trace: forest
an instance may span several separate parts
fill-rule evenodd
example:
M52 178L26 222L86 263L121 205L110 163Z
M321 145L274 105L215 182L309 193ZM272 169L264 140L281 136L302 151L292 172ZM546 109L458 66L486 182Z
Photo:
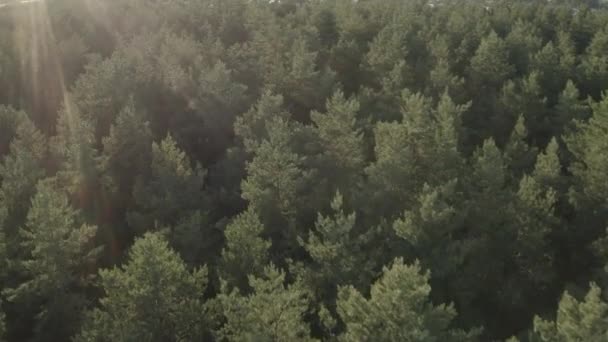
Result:
M197 341L288 342L296 341L523 342L608 342L608 5L594 0L41 0L0 3L0 341L146 342Z

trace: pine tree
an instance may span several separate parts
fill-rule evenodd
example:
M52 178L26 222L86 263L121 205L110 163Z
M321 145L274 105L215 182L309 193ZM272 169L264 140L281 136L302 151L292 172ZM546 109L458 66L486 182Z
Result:
M485 87L496 88L501 86L503 82L509 78L514 71L508 60L508 51L505 42L493 31L482 40L475 54L471 60L471 76L478 85L478 87Z
M327 69L319 69L316 64L318 57L318 52L312 50L304 37L298 37L292 43L291 47L283 60L289 63L287 69L289 70L288 74L269 80L268 84L276 91L282 93L285 97L287 103L292 103L294 114L306 117L310 111L312 109L321 107L325 98L330 95L334 76L333 72Z
M556 127L552 117L548 115L547 100L539 83L539 73L534 71L526 77L516 82L511 81L507 81L502 89L498 105L499 110L495 114L493 118L493 125L492 130L496 129L500 130L502 125L510 125L515 121L517 116L524 115L526 126L530 133L528 138L533 143L540 145L546 144L548 140L554 134L553 131ZM502 133L496 141L501 141Z
M599 287L592 283L589 291L583 300L579 301L573 297L567 292L564 293L560 301L555 321L546 321L537 316L534 320L534 332L538 335L539 341L548 342L591 341L605 341L608 337L608 304L601 297L601 291Z
M472 56L468 55L470 62L465 71L468 76L468 93L470 98L475 98L471 112L464 121L466 126L470 127L467 144L474 146L482 143L490 135L495 136L498 142L502 142L502 135L500 130L507 125L508 115L503 115L497 106L500 102L501 88L508 86L515 70L509 62L509 52L505 42L496 32L492 31L479 42ZM483 91L484 97L477 97L478 91ZM471 42L470 45L477 44L477 42Z
M419 94L414 94L404 91L402 102L403 122L381 122L376 125L374 132L376 162L366 169L369 179L369 186L375 203L380 207L376 215L389 218L412 202L411 194L420 190L425 182L432 184L444 182L454 177L458 172L460 165L460 158L458 150L460 143L460 119L462 114L469 106L456 106L445 93L436 110L432 109L429 99ZM401 208L393 208L399 204Z
M264 276L259 278L253 276L249 277L249 283L254 292L247 296L243 296L236 290L229 292L224 284L222 292L217 296L227 322L218 332L218 338L233 341L264 341L268 340L285 342L290 341L315 341L310 336L310 329L304 320L308 307L308 296L298 283L285 286L285 274L272 265L265 268Z
M556 191L551 187L537 181L535 177L526 175L521 179L517 195L518 200L517 221L517 248L514 252L516 261L522 274L540 288L549 285L553 280L553 261L554 257L549 246L549 235L559 222L555 215L555 207L558 199ZM525 289L523 285L519 287ZM537 165L539 170L541 166Z
M103 150L100 169L105 174L107 186L111 188L121 197L130 195L135 179L139 175L145 175L149 167L151 156L152 134L149 127L149 123L145 121L140 111L136 109L132 99L127 105L118 115L115 123L111 126L109 135L103 139Z
M88 65L85 72L80 75L76 81L72 90L72 106L78 108L85 121L90 123L94 130L95 141L106 135L116 116L127 103L132 95L138 87L138 79L136 75L134 59L130 60L124 51L119 49L111 58L95 61Z
M47 139L34 125L30 120L23 119L16 129L15 138L10 145L10 153L4 157L0 166L0 203L6 211L4 217L0 217L0 225L4 224L8 232L14 235L15 229L24 223L29 208L28 203L35 192L37 182L46 176L45 163L48 151Z
M353 39L348 39L343 37L329 50L328 64L332 71L336 73L336 82L342 85L346 94L351 94L356 93L360 86L364 77L363 73L361 70L363 60L365 56L363 47Z
M359 287L371 279L373 260L366 260L365 246L369 241L369 236L359 233L356 224L356 213L346 214L343 208L343 196L338 191L331 204L333 215L329 216L318 215L314 229L309 232L307 241L299 238L299 242L304 248L312 260L311 264L299 265L299 275L317 296L324 301L332 302L335 298L335 285L355 284Z
M605 138L608 127L608 96L601 101L592 105L593 115L587 122L578 122L576 126L576 131L566 138L567 147L573 156L574 160L571 170L576 180L576 186L573 193L573 200L575 204L586 206L581 201L594 203L599 206L604 210L608 209L608 202L605 201L608 197L608 183L605 182L605 171L608 166L608 161L607 154L608 143Z
M531 171L537 152L536 148L529 145L527 139L529 134L526 126L526 122L524 116L520 115L517 120L505 147L504 150L504 157L507 164L510 169L513 181L520 179L522 175Z
M532 142L539 144L545 144L555 133L556 124L548 112L547 107L548 99L544 94L549 92L542 88L540 76L537 72L532 72L528 77L523 80L522 87L522 95L524 102L525 111L522 111L526 116L529 129L533 138ZM558 86L554 86L558 89Z
M432 133L430 101L419 94L412 94L404 91L403 98L403 122L379 122L374 129L375 143L374 151L376 161L366 169L369 180L370 192L374 203L378 203L379 209L383 210L377 213L378 216L384 216L392 211L400 210L402 208L395 208L389 211L389 203L397 204L403 203L409 199L409 194L416 191L417 185L425 179L424 174L428 175L427 170L421 170L425 165L423 158L425 147L431 145Z
M332 191L339 190L351 198L350 193L355 190L361 178L361 174L365 161L365 148L362 131L357 121L357 117L359 109L359 102L355 99L346 99L342 91L337 91L327 103L327 113L311 112L311 118L315 125L315 130L318 135L323 151L322 159L326 167L320 171L329 178L328 183L336 186Z
M395 18L383 27L371 43L366 58L366 63L375 77L375 82L383 86L383 91L389 93L395 93L406 87L411 84L413 80L411 67L407 64L408 50L408 40L411 38L412 22L401 22Z
M447 180L459 176L464 161L460 153L463 149L463 142L464 128L462 124L463 116L471 107L471 101L461 105L456 104L449 95L446 90L440 98L435 113L435 126L434 142L436 146L436 152L435 161L437 164L433 165L434 170L439 174L441 180Z
M586 50L579 67L584 80L584 91L596 99L600 97L604 88L603 85L608 79L608 59L605 54L608 50L608 30L604 29L596 32Z
M9 148L11 142L15 137L17 133L17 129L20 124L23 120L27 120L27 114L24 112L16 110L9 106L0 105L0 159L11 150Z
M204 187L206 172L198 165L193 167L186 153L181 150L170 134L164 139L160 143L152 142L152 149L150 174L148 180L141 177L136 181L133 193L135 204L134 209L127 214L127 219L131 227L139 234L152 230L169 229L170 233L169 239L172 244L188 262L194 262L204 253L214 254L212 250L208 249L218 237L209 228L206 221L204 210L206 201Z
M542 38L539 37L540 33L537 27L533 23L521 20L517 20L512 26L510 31L505 40L506 45L508 48L510 60L519 74L524 74L528 72L532 59L534 63L534 53L542 47Z
M53 160L59 164L59 170L56 175L58 185L65 187L70 196L77 199L78 207L88 212L96 206L100 200L97 196L99 187L99 176L98 163L99 153L95 147L95 128L91 122L83 116L77 107L68 99L60 111L57 126L57 135L51 138L50 148Z
M74 341L191 341L205 339L207 326L203 297L207 280L207 271L205 267L191 271L159 234L147 233L133 243L126 264L120 267L100 271L100 285L104 293L97 308L89 312L82 328Z
M559 156L560 148L557 139L553 138L549 143L543 152L539 153L537 157L536 162L532 176L539 183L546 187L552 187L556 190L561 190L561 170L562 168Z
M65 194L54 188L50 181L41 181L38 185L25 225L21 230L22 240L20 247L26 252L27 257L19 262L25 280L15 288L7 289L5 293L10 301L30 305L36 308L36 339L49 341L69 338L78 325L80 311L84 305L83 290L88 284L87 266L94 261L99 252L99 248L92 248L91 241L96 232L96 227L81 223L78 212L71 207Z
M247 152L252 153L258 148L262 141L268 138L268 130L267 126L272 119L277 118L281 118L287 121L290 115L283 108L283 97L280 95L276 95L271 92L266 90L254 106L248 111L236 119L235 126L235 132L242 140Z
M466 209L467 237L462 248L465 253L465 269L456 278L454 286L455 292L458 296L455 300L460 308L460 313L468 321L479 321L491 331L500 330L500 316L498 308L507 312L521 303L520 299L508 297L511 293L507 290L496 290L506 288L512 289L511 282L518 277L513 268L513 260L512 252L518 248L513 242L516 236L513 218L514 193L509 187L507 166L501 152L492 139L488 139L474 154L472 160L472 172L465 184L467 196ZM500 305L492 306L492 302L500 302ZM483 304L472 304L479 299Z
M248 201L250 206L259 213L263 223L269 230L273 238L273 245L278 246L277 242L281 241L290 244L295 244L294 236L288 223L293 223L299 211L303 208L302 203L305 187L311 174L303 167L304 157L292 150L293 133L293 125L278 118L266 124L269 136L256 148L254 159L246 164L247 176L242 183L242 197ZM297 200L300 205L296 204Z
M404 212L402 217L394 222L393 227L397 235L406 241L413 250L414 256L420 260L423 265L433 270L434 279L447 285L456 283L445 280L454 277L457 273L462 271L462 265L467 255L466 242L464 233L466 229L464 222L466 215L466 209L459 204L463 202L459 193L458 182L454 180L437 187L425 185L418 196L416 205L411 209ZM440 287L434 291L445 296Z
M580 99L581 96L579 91L575 85L571 80L568 80L562 92L560 93L557 104L555 109L556 111L559 130L556 132L570 134L575 128L575 122L588 119L590 110L589 105Z
M176 92L180 98L185 96L188 106L181 115L177 115L170 127L180 145L190 156L195 157L205 163L214 161L223 153L223 149L231 143L235 118L241 113L247 109L247 87L234 80L234 73L221 60L214 64L200 67L198 79L188 80L189 89L182 95L178 87ZM191 66L184 65L184 60L176 62L181 63L180 67L181 75L187 78L189 74L194 73ZM167 50L170 59L175 59L175 51ZM196 55L203 54L203 48L197 45ZM171 64L168 68L168 72L173 72L175 69ZM198 57L193 57L197 62L192 64L198 64ZM167 44L171 44L170 40Z
M263 275L264 268L270 259L268 254L271 243L262 237L265 232L265 228L261 222L256 212L251 207L248 210L238 215L226 228L224 232L226 242L225 247L222 251L221 273L223 278L228 285L236 287L244 292L248 287L248 274L258 277Z
M464 98L463 90L464 84L464 79L453 73L450 69L449 62L443 59L438 60L430 74L430 80L432 85L432 89L435 94L440 94L442 91L447 90L451 97L456 99L460 99Z
M551 100L554 100L559 91L563 88L564 82L566 82L568 73L567 70L562 70L562 66L560 63L560 56L559 51L552 42L548 42L539 52L535 54L533 58L534 68L539 74L539 83L545 94L549 94Z
M429 73L429 81L430 91L432 95L437 96L442 93L446 92L454 99L458 102L463 102L465 98L465 93L464 88L465 82L464 78L454 72L453 67L454 53L446 36L440 36L429 43L429 47L434 60L433 66Z
M341 339L345 341L471 341L476 339L477 332L473 331L469 333L449 328L451 323L457 315L453 306L443 304L436 307L430 303L429 296L431 289L428 283L430 276L429 272L422 273L419 264L408 265L403 263L403 259L396 259L390 268L385 266L382 276L371 288L370 299L366 298L351 286L340 287L338 299L338 312L345 325L346 329Z
M274 92L283 95L287 107L298 117L307 117L310 110L321 107L331 88L333 81L333 73L327 69L321 69L317 67L318 54L308 37L309 33L302 27L292 25L289 20L278 18L272 10L273 6L279 6L283 4L259 4L248 11L247 26L254 33L250 43L253 48L252 55L255 64L254 69L265 86ZM305 26L315 30L310 24ZM299 13L293 13L292 16L296 17Z
M473 222L479 227L483 229L504 223L506 213L502 210L499 216L494 210L503 207L503 203L509 203L510 194L507 190L507 173L506 164L501 152L492 139L488 139L484 143L475 153L473 157L473 171L471 177L470 190L472 194L472 200L476 202L472 207ZM501 233L507 233L506 230Z
M556 46L560 53L560 70L564 73L565 79L572 79L576 74L575 68L577 61L576 51L576 47L573 41L570 33L565 31L559 31L557 34L557 39Z
M570 226L577 229L562 229L560 234L563 253L567 262L565 269L572 274L579 275L587 274L598 271L601 266L595 260L596 256L592 254L593 248L578 249L580 246L597 247L603 241L602 237L606 228L606 220L608 216L608 203L606 199L608 195L608 188L605 181L605 170L607 166L606 150L607 146L605 136L608 129L608 100L605 98L597 103L592 103L592 117L586 121L576 121L571 133L564 137L568 151L566 161L570 162L569 169L571 175L567 180L566 185L570 185L568 192L568 202L573 208L573 215L569 218Z

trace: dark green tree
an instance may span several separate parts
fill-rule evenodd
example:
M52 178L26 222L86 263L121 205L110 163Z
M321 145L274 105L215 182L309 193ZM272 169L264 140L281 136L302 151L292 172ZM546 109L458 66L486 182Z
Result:
M366 298L358 291L350 286L339 288L338 305L338 311L347 329L340 338L345 341L394 341L398 340L413 341L471 341L476 339L477 331L466 332L450 328L451 322L457 315L456 311L452 305L444 305L434 306L429 299L431 288L428 283L430 276L429 272L422 272L418 263L411 265L404 264L402 259L396 259L390 267L384 267L382 276L371 288L370 299Z
M338 91L327 101L327 113L311 112L311 118L314 123L323 152L321 157L323 166L320 171L323 175L327 175L327 182L332 185L331 191L339 190L348 198L352 198L351 193L355 191L360 184L366 159L366 148L361 127L357 120L359 105L357 99L346 99L342 92Z
M592 109L593 113L591 118L587 121L579 121L576 126L576 130L566 138L567 145L569 150L572 154L574 159L571 169L576 181L575 187L573 190L573 201L575 205L580 205L584 206L593 205L605 211L608 207L606 200L608 193L608 184L603 181L604 177L604 171L608 164L608 160L606 157L606 144L605 133L608 128L608 96L601 101L593 104Z
M458 175L462 162L459 152L462 113L467 110L468 105L455 105L446 93L442 98L434 111L429 100L420 94L414 94L404 91L402 102L403 122L379 122L374 129L375 141L375 162L366 169L369 180L370 191L374 205L380 206L375 214L389 219L411 203L414 198L410 195L420 190L425 182L435 184L447 181Z
M234 341L270 340L277 341L315 341L310 336L310 329L304 319L308 309L308 296L298 283L285 285L285 273L271 265L265 268L263 277L250 276L249 283L254 292L246 296L240 294L238 290L229 291L224 284L218 297L226 322L217 333L219 338Z
M169 240L174 248L189 262L194 262L205 256L213 255L213 251L207 248L218 238L217 233L213 231L206 221L205 212L206 195L204 189L206 172L198 165L193 166L187 155L177 145L173 137L169 135L159 143L152 143L150 174L148 180L141 175L134 185L133 196L136 205L127 215L128 222L137 234L141 234L147 231L165 229L169 229Z
M57 135L51 138L50 145L52 160L58 164L58 170L55 176L57 184L66 190L77 207L84 210L86 214L95 213L101 209L99 192L100 182L98 164L99 152L95 146L95 128L90 120L85 118L72 101L68 98L60 112L57 125Z
M100 170L105 176L106 186L116 193L121 199L130 196L136 177L141 176L145 176L150 166L151 156L152 134L149 127L149 123L145 120L141 113L136 108L132 100L118 115L115 123L111 126L109 135L103 139L103 152L101 156L101 161Z
M537 152L536 148L528 144L527 139L529 134L526 126L526 122L524 116L520 115L517 120L509 138L504 148L504 157L510 169L513 181L518 181L524 173L530 172L534 164Z
M260 214L263 223L271 234L274 247L295 246L296 242L295 220L304 206L300 201L303 199L311 172L304 167L304 157L293 150L292 146L294 137L293 133L294 129L293 125L279 117L267 123L269 137L261 142L255 152L255 156L246 166L247 176L242 183L242 195L253 209Z
M490 89L499 87L511 76L514 71L513 66L509 64L507 44L493 31L482 40L475 54L471 60L471 68L470 73L472 78L477 85L482 88L489 87Z
M5 154L9 153L9 147L11 142L17 133L17 128L22 121L28 117L25 112L15 110L11 107L5 106L0 106L0 137L2 137L0 140L0 157L4 156Z
M338 192L335 196L331 204L333 215L329 216L318 215L314 229L309 232L307 240L299 239L299 241L313 261L309 265L297 265L296 272L303 281L316 295L320 299L333 304L335 297L336 285L354 284L359 288L368 283L372 276L373 261L367 259L366 247L370 240L369 234L360 233L356 226L356 213L344 213L342 195Z
M575 122L585 120L589 118L590 110L588 103L582 99L579 91L574 83L570 80L568 80L563 90L560 94L555 108L558 122L558 133L563 133L570 134L575 127Z
M225 247L222 251L221 273L222 277L228 285L236 287L244 291L248 288L248 275L263 276L264 267L269 263L269 250L271 243L263 238L265 232L265 228L261 222L257 214L253 209L249 208L248 210L238 215L226 228L224 232L225 238Z
M103 291L103 296L99 302L99 306L88 313L84 325L74 341L167 341L200 340L205 338L208 329L205 304L203 298L207 280L207 271L205 267L190 271L177 253L171 250L167 241L158 234L146 233L134 243L130 250L128 259L124 266L100 271L100 286Z
M34 123L25 118L16 127L15 137L10 145L10 153L4 157L0 166L0 206L4 207L5 213L4 217L0 216L10 238L13 239L17 228L22 225L25 221L31 198L36 191L37 182L46 176L45 162L48 155L47 138L35 127ZM8 246L12 248L17 246Z
M604 89L603 85L608 79L608 60L606 56L606 52L608 49L608 31L604 29L602 30L598 30L594 35L592 40L586 49L585 53L582 58L579 68L584 80L583 84L586 92L596 99L600 98Z
M587 341L601 341L608 338L608 304L601 298L601 290L597 285L592 283L589 291L583 300L579 301L567 292L564 293L560 301L555 321L547 321L537 316L534 320L534 331L537 336L539 341L548 342Z
M77 329L80 319L80 312L86 303L83 290L90 284L90 267L94 262L100 250L92 245L92 240L96 232L96 227L83 223L78 211L71 207L65 194L53 186L50 180L39 182L25 225L21 230L21 248L26 251L24 259L19 260L20 270L23 274L23 280L17 287L4 290L8 300L33 309L36 317L35 340L50 341L69 338Z
M276 95L269 91L264 91L255 105L248 111L236 119L234 131L242 141L246 151L252 154L259 146L263 140L267 139L269 134L267 126L269 122L277 118L281 118L287 121L289 120L290 114L283 109L283 97L280 95Z

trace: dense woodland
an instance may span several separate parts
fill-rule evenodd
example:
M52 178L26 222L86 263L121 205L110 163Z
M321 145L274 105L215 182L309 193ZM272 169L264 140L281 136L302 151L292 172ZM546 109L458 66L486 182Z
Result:
M608 93L608 11L600 1L360 0L50 0L0 7L0 341L423 341L534 341L539 342L608 341Z

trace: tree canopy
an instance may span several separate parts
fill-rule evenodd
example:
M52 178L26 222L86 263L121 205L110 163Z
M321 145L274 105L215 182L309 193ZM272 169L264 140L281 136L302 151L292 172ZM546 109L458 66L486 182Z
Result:
M510 341L603 341L608 339L607 308L608 258L608 2L596 0L192 0L52 0L0 2L0 341Z

